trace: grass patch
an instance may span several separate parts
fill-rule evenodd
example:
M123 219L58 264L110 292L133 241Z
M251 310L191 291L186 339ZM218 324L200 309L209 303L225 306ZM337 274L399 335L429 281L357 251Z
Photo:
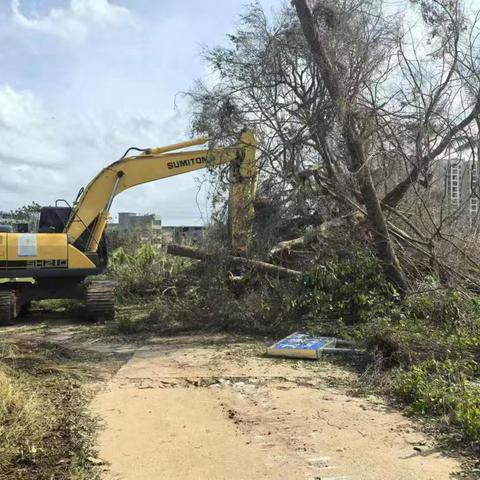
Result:
M87 416L86 409L89 398L83 386L87 373L71 355L67 350L48 344L41 344L25 342L1 342L0 347L0 479L39 479L71 479L82 480L98 478L97 466L91 464L91 459L95 457L92 440L94 431L94 422Z
M81 300L73 299L47 299L43 300L39 300L34 302L34 306L38 309L42 309L50 311L59 312L68 312L72 315L77 316L81 316L85 311L85 306Z

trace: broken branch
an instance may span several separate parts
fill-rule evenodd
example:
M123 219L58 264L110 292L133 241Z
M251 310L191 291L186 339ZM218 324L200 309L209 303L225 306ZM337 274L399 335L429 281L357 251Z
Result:
M262 273L273 274L281 278L291 278L300 279L302 272L275 265L257 260L228 255L226 258L228 262L233 265L253 268ZM217 254L210 253L197 248L175 244L171 244L167 246L167 253L172 255L190 258L198 260L206 261L218 258Z

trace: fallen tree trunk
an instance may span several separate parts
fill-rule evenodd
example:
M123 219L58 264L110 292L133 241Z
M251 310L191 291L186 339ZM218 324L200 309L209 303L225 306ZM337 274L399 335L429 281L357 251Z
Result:
M278 256L288 255L293 250L300 248L304 248L308 246L308 244L313 243L321 237L327 237L331 231L337 228L343 227L351 221L357 222L364 216L359 212L352 212L352 213L326 221L321 224L316 228L306 233L304 236L290 240L280 242L271 249L269 253L269 259Z
M276 275L281 278L294 278L299 279L303 273L299 271L290 269L262 261L227 255L226 260L233 265L253 268L259 272ZM203 250L193 247L175 244L171 244L167 246L167 254L205 261L211 260L219 256L216 254L207 252Z

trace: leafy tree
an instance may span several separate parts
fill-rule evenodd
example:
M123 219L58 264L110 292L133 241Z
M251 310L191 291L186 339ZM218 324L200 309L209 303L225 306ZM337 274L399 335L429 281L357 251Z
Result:
M20 207L10 212L13 217L14 217L16 221L21 222L27 222L31 220L34 215L40 212L41 206L37 202L33 201L31 203Z

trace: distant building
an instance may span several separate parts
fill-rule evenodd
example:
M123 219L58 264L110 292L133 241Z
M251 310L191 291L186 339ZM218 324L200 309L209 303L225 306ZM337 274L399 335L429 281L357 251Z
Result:
M111 231L137 231L143 233L161 234L162 225L161 218L157 215L153 214L141 215L136 213L126 212L121 212L119 215L119 223L109 223L107 228Z
M471 221L478 218L480 204L479 200L480 192L478 163L474 162L458 159L441 162L440 173L444 180L443 184L446 200L451 208L457 210L463 216Z
M109 223L107 229L111 239L115 236L122 235L123 232L136 232L146 241L152 241L155 243L167 244L171 243L192 244L200 243L204 239L205 227L201 226L163 226L161 219L158 215L151 214L145 215L129 212L122 212L118 214L119 223Z
M440 208L442 217L451 216L471 224L476 223L480 224L480 190L479 177L480 171L478 161L473 161L472 156L468 151L460 149L445 153L444 157L435 159L427 168L421 170L418 180L405 197L405 203L418 194L422 195L426 208ZM413 171L414 159L413 147L411 154L405 158L399 157L396 151L392 149L387 157L388 163L375 165L372 174L380 196L384 196L405 179L409 172Z
M173 243L178 243L193 244L200 243L204 239L205 231L205 227L201 226L162 226L162 240L164 244Z

